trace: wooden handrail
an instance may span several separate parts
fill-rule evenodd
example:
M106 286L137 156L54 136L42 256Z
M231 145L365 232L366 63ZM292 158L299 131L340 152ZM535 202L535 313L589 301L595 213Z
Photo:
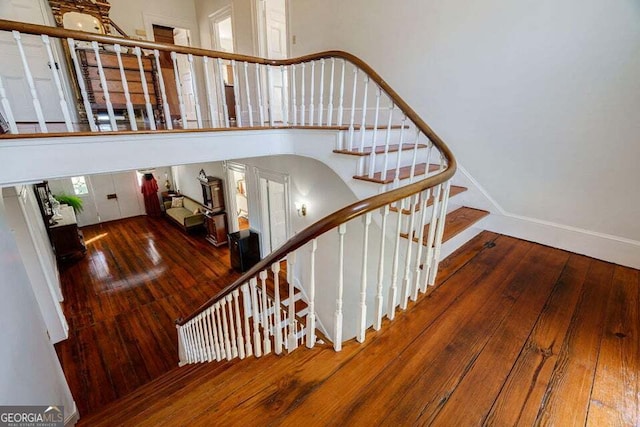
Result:
M96 34L5 20L0 20L0 30L9 31L16 30L24 33L38 35L45 34L53 37L66 38L127 46L137 46L144 49L154 49L172 52L277 66L291 65L328 58L339 58L350 62L362 70L386 92L393 102L439 150L447 161L447 167L437 174L411 184L356 202L325 217L303 230L254 266L241 277L203 304L189 316L176 322L179 325L183 325L197 316L200 312L245 283L275 262L281 260L289 253L301 247L310 241L348 221L396 201L401 200L442 183L453 177L457 168L457 162L449 148L403 99L389 86L385 80L366 63L352 54L337 50L328 51L282 60L274 60L197 48L180 46L162 43L134 40L113 36Z

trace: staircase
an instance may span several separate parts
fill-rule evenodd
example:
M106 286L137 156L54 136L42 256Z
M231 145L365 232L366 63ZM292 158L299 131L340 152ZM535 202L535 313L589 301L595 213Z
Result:
M481 231L481 220L489 213L464 205L464 194L469 190L456 181L457 162L448 147L398 94L368 65L355 56L336 50L280 61L100 35L0 20L0 31L13 31L20 52L23 47L18 31L39 36L49 48L49 38L64 38L73 55L88 42L98 59L103 51L116 52L122 82L115 86L127 103L119 115L109 103L110 85L101 85L109 111L98 113L86 91L79 63L74 62L79 88L91 132L79 133L66 112L65 132L48 135L46 118L40 108L36 89L31 91L39 122L40 134L22 134L11 113L11 104L0 82L0 100L15 138L84 135L128 135L198 131L262 130L272 128L333 132L336 146L327 148L326 163L350 164L354 172L343 178L360 199L305 228L186 318L176 321L180 365L217 361L222 366L234 359L292 352L300 347L332 346L335 351L342 351L343 343L353 340L364 344L368 333L382 329L383 319L392 320L436 283L440 260ZM196 121L188 122L180 83L171 89L179 94L181 130L162 118L172 115L166 100L167 83L158 72L159 92L162 96L164 116L154 117L148 96L145 108L137 113L132 106L120 51L122 46L131 47L135 55L158 59L159 51L169 51L175 64L177 55L186 55L193 70L200 66L206 87L198 87L198 79L192 79ZM237 126L232 129L223 78L229 69L232 73ZM276 73L285 84L277 89L270 83ZM61 108L68 109L71 104L59 90ZM104 83L105 71L98 60L98 75ZM24 72L30 77L28 62L23 56ZM95 124L106 113L110 123ZM138 129L138 122L149 124L149 129ZM60 70L50 69L60 79Z

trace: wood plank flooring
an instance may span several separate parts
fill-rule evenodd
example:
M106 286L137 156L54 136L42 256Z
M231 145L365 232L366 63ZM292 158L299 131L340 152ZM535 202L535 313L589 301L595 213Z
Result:
M142 216L83 228L88 251L84 259L61 265L60 270L64 301L63 308L70 327L70 338L56 345L57 352L80 413L88 414L175 368L178 362L175 320L189 314L224 287L240 276L230 269L228 246L216 248L206 242L203 235L187 234L163 218L157 219Z
M436 285L430 292L376 332L368 330L366 343L347 342L339 354L328 348L298 349L291 354L177 368L92 416L80 420L83 425L385 425L638 425L639 357L639 271L485 231L443 262Z

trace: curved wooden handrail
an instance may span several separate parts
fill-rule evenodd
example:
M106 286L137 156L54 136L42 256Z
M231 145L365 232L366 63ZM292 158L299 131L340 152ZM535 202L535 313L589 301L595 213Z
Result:
M200 312L245 283L275 262L281 260L289 253L299 248L312 240L344 223L396 201L403 199L442 183L453 177L457 168L457 162L449 148L403 99L388 85L386 81L367 64L359 58L349 53L337 50L328 51L282 60L274 60L203 49L154 42L134 40L113 36L96 34L5 20L0 20L0 30L10 31L15 30L24 33L38 35L45 34L53 37L66 38L127 46L137 46L144 49L151 49L240 61L277 66L292 65L327 58L339 58L350 62L362 70L386 92L393 102L440 151L447 162L447 167L437 174L411 184L358 201L327 216L308 227L290 239L282 246L255 265L238 279L202 305L189 316L176 322L179 325L183 325L197 316Z

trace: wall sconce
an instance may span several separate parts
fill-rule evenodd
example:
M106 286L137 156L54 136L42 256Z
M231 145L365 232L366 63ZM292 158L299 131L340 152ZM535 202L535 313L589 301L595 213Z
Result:
M299 216L303 217L306 216L307 212L307 207L305 203L295 202L295 207Z

